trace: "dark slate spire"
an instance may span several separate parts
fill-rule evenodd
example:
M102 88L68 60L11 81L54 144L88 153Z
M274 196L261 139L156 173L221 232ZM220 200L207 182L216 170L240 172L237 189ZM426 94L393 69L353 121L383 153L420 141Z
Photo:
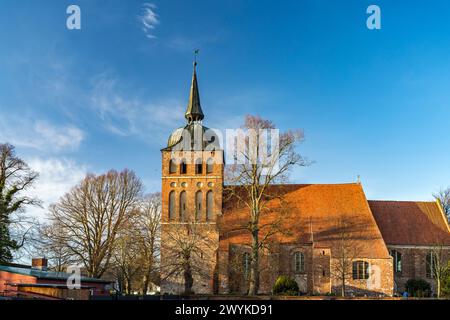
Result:
M197 79L196 70L197 62L194 62L194 67L191 87L189 101L186 112L185 117L187 119L188 123L192 123L194 121L200 121L204 119L204 115L202 111L198 86Z

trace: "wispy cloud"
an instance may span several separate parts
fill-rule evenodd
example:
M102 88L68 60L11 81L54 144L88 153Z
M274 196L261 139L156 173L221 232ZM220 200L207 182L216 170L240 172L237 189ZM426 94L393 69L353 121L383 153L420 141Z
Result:
M77 127L72 125L61 126L57 126L45 121L25 118L14 117L2 114L0 120L0 132L1 142L8 142L16 146L37 149L43 151L72 151L78 149L85 137L85 133Z
M183 123L183 104L175 99L167 99L163 101L155 101L149 102L132 92L125 92L120 90L121 86L120 80L116 77L107 74L103 74L93 79L93 89L90 100L93 109L99 117L104 128L115 134L123 136L139 136L144 138L148 141L158 141L161 137L161 133L167 128L171 129Z
M52 144L54 148L58 150L65 149L77 149L83 140L85 136L84 132L78 128L74 126L55 127L45 122L39 121L35 123L34 129L36 133L40 139L40 142L44 141L45 144Z
M160 22L159 17L156 13L156 5L155 5L151 3L144 3L143 7L142 8L142 14L138 16L138 19L141 24L143 32L144 32L147 38L152 39L156 38L156 37L153 33L156 27Z
M29 209L27 213L37 218L42 219L44 218L50 204L54 203L62 196L83 179L87 172L87 166L77 164L74 160L62 158L63 159L50 158L46 159L34 157L26 160L32 169L39 173L39 179L34 189L29 190L29 195L39 198L43 201L43 207L41 208L34 207Z

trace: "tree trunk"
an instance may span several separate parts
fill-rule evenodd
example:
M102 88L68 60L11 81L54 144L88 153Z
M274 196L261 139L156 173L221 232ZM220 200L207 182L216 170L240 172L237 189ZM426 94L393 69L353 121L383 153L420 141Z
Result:
M126 282L126 292L128 295L131 294L131 277L127 277Z
M249 288L248 295L253 296L258 294L259 286L259 232L257 228L255 228L255 229L252 233L252 245L251 266L249 284Z
M144 294L148 294L147 293L149 290L150 282L153 266L153 251L152 251L150 260L147 268L146 273L144 276ZM154 241L151 241L151 246L153 249L154 243Z
M184 264L184 293L185 295L189 295L192 294L193 280L191 267L189 262Z
M439 278L437 276L437 296L438 300L440 298L441 288L441 282Z
M149 275L147 274L148 275L144 275L143 280L143 285L142 292L143 290L143 295L146 295L148 293L149 285Z
M119 291L121 295L123 292L123 281L121 277L119 275L117 279L118 284L117 291L118 289L118 293Z
M345 288L346 290L345 286L346 288L345 281L345 276L342 276L342 280L341 295L343 297L345 297Z

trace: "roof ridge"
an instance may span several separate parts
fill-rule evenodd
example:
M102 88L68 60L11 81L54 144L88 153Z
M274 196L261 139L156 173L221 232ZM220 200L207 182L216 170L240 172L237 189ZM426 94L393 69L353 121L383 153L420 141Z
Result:
M348 185L361 185L361 184L356 182L350 183L351 182L347 183L289 183L281 184L283 183L275 184L271 184L268 186L329 186ZM239 185L232 185L235 186L241 186Z
M406 203L435 203L435 201L431 201L415 200L372 200L368 199L368 201L373 202L389 202Z

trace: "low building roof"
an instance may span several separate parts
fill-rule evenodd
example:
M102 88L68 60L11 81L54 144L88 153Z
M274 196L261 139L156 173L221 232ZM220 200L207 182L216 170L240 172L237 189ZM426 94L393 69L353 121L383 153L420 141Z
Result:
M369 201L370 207L379 227L385 241L389 245L413 245L417 246L422 245L428 246L433 245L450 245L450 231L448 223L444 214L438 203L434 202L398 201Z
M52 288L63 289L67 289L67 285L65 284L41 284L23 283L8 283L9 286L18 287L46 288ZM88 286L80 286L79 290L80 289L85 289L83 290L90 289L94 288L96 287Z
M63 272L59 272L47 271L30 268L25 268L9 266L0 265L0 271L29 276L35 277L39 279L54 280L62 280L66 281L72 274L67 273ZM80 280L83 282L111 283L112 281L94 278L86 277L82 276Z

